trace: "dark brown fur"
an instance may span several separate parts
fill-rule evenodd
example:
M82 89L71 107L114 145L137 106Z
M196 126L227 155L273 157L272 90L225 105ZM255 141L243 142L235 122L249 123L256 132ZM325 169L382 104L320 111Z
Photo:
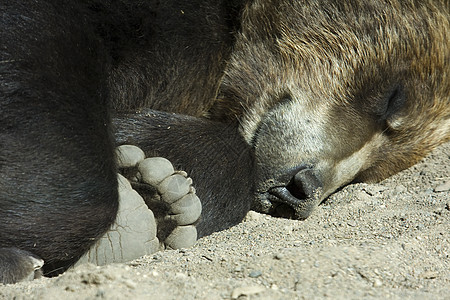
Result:
M79 259L110 227L115 220L118 206L117 175L114 153L116 143L111 116L122 117L124 112L131 112L135 118L125 116L129 124L139 117L154 122L143 129L145 141L149 143L146 151L158 150L158 143L166 147L162 155L182 152L183 158L197 167L199 194L207 211L198 227L199 236L238 223L249 209L251 203L219 190L234 186L236 179L250 178L252 160L246 156L249 152L228 151L220 156L223 167L213 157L224 148L221 142L240 149L247 146L234 127L217 125L206 120L160 112L164 110L197 116L203 113L212 105L227 60L231 51L242 1L124 0L99 0L77 1L25 0L3 2L0 6L0 182L0 282L13 282L34 271L28 253L44 260L44 275L58 275ZM235 188L235 193L249 200L248 185L241 184L242 190ZM172 122L171 134L164 132L160 122ZM152 124L161 134L161 142L150 131ZM242 171L225 162L242 162ZM207 132L218 127L226 132L222 135ZM133 136L137 124L132 124L130 131L121 133ZM153 109L154 118L138 112ZM222 207L229 209L230 213L224 213Z

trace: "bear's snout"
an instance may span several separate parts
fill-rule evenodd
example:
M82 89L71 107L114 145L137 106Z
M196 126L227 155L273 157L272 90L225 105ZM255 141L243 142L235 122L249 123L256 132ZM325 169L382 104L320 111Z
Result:
M255 200L253 209L262 212L268 213L275 216L297 219L306 219L314 210L323 198L323 180L321 180L320 172L312 164L302 164L292 168L286 169L278 174L274 179L264 180L265 184L260 190Z
M275 214L284 217L291 217L297 219L306 219L313 211L320 201L323 189L323 184L314 168L310 167L305 167L298 171L290 180L286 186L279 186L269 189L270 199L275 205L276 209Z

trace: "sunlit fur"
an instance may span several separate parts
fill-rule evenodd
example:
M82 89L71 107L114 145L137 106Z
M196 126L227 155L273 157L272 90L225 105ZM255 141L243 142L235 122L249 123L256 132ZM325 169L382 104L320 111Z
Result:
M256 0L244 9L242 27L220 89L219 100L210 112L213 117L225 119L238 119L245 139L255 148L257 164L257 190L262 193L274 185L287 183L277 179L285 170L304 163L313 165L319 172L324 184L321 200L336 189L353 180L378 181L414 164L438 145L450 139L450 44L449 1L376 0L372 1L308 0L301 1L279 0ZM406 99L400 108L383 120L375 114L391 91L397 88Z

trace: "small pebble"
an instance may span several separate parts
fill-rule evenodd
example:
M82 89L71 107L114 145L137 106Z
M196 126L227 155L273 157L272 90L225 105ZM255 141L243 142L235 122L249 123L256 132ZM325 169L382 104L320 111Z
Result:
M351 220L347 222L348 225L352 227L355 227L357 225L355 221L353 220Z
M257 278L261 276L262 275L262 271L258 270L254 270L249 273L249 277L253 278Z
M180 279L186 279L188 276L184 273L178 272L175 274L175 278Z
M239 297L244 295L247 296L263 292L264 290L265 292L265 288L261 286L245 286L247 287L242 287L236 288L232 291L231 298L234 299L238 299Z
M239 265L235 267L234 271L237 272L242 272L243 270L242 266Z
M433 193L435 191L431 188L427 188L429 189L426 189L424 193L427 195L429 195Z
M383 282L379 279L378 278L374 280L373 285L375 287L379 287L383 285Z
M401 185L397 185L394 190L395 190L396 195L397 194L400 194L406 192L407 190L405 186Z
M359 201L367 202L371 201L372 197L367 191L356 191L354 195L356 199L361 200Z
M433 212L434 213L437 215L442 215L443 211L443 208L439 207L440 208L436 208Z
M285 257L286 256L282 253L278 253L274 255L274 258L280 260L284 259Z
M125 279L123 282L127 287L131 289L135 289L137 286L137 285L133 280L129 279Z
M434 271L426 271L419 276L425 279L434 279L438 277L438 273Z
M263 218L263 215L259 213L253 211L249 211L244 219L244 221L257 221Z
M371 184L363 186L363 191L365 191L368 195L373 196L374 196L377 194L382 193L385 189L386 191L386 187L381 185L375 184Z
M433 190L436 192L441 192L450 191L450 180L438 186Z
M96 297L103 298L105 297L105 291L101 289L98 289L96 295Z
M206 255L202 255L203 258L209 261L213 261L213 257L212 259L211 257Z

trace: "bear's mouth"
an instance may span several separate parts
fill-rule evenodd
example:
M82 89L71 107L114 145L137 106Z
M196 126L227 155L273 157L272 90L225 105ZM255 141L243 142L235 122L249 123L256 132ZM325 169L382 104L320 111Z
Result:
M302 164L284 172L284 176L278 176L277 178L264 181L265 182L272 181L272 186L267 186L259 193L252 209L261 212L269 214L273 216L303 220L308 217L319 203L323 195L323 183L318 171L311 165Z
M303 197L297 197L292 194L288 189L288 188L284 186L276 187L270 189L267 193L267 198L270 202L271 208L269 214L274 215L272 216L287 218L292 219L296 219L296 213L295 208L298 202L302 201Z
M304 201L307 197L305 193L300 189L294 185L290 184L286 186L281 186L272 188L267 192L273 197L271 197L274 201L283 203L292 207L296 207L300 201Z

